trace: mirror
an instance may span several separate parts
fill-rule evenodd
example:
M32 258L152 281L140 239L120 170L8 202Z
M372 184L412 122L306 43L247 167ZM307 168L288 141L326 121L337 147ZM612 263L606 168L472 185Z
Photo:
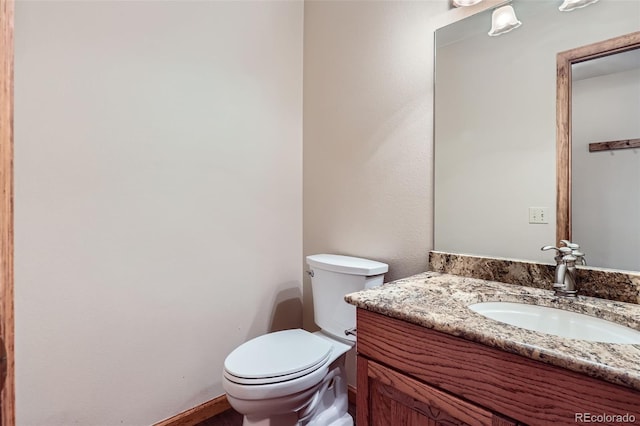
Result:
M557 57L557 142L557 239L576 239L589 251L592 262L599 266L640 271L640 157L640 47L640 31L559 53Z
M640 27L640 2L603 0L588 7L567 13L557 11L560 1L515 0L512 4L523 26L498 37L487 37L491 22L491 9L436 30L434 148L435 199L434 204L434 248L438 250L486 256L552 262L550 254L541 252L539 247L556 242L556 53L637 31Z

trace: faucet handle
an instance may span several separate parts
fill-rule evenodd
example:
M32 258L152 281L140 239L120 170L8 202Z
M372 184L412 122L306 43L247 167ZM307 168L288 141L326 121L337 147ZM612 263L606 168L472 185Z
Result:
M559 266L562 262L564 256L571 254L572 250L570 248L566 247L545 246L543 246L540 251L555 250L556 252L554 259Z
M576 243L573 243L567 240L561 240L560 243L564 244L564 245L572 250L571 254L577 257L576 263L582 265L586 265L585 253L582 252L578 249L580 249L580 245Z
M567 247L573 250L577 250L580 248L579 244L575 243L570 242L572 241L566 240L562 240L559 242L563 244Z
M577 258L576 263L577 264L585 266L587 265L585 257L585 253L581 252L577 250L573 250L571 254Z
M559 255L564 255L572 252L572 249L568 247L558 247L552 246L548 245L550 246L543 246L540 251L556 250L558 256Z

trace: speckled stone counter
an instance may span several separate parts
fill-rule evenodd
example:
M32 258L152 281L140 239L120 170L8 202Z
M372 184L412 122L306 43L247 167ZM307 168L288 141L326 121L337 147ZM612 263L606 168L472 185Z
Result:
M527 330L492 320L470 310L467 306L474 303L489 301L503 301L535 304L551 307L557 307L606 319L640 330L640 305L581 296L574 300L556 297L548 290L433 272L426 272L371 289L349 294L345 297L346 301L358 307L499 349L635 389L640 391L640 345L599 343L565 338Z
M550 288L551 284L555 278L555 265L510 259L488 257L433 251L429 252L429 270L469 277L539 288ZM640 300L640 273L631 271L624 271L586 266L577 266L577 278L580 294L600 298L638 304Z

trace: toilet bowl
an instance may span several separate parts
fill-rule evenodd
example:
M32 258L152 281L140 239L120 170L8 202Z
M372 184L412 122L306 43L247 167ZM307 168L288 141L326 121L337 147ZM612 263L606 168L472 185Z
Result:
M223 384L229 402L234 409L244 415L243 426L353 426L353 420L348 413L347 377L345 367L346 353L355 345L355 337L344 332L355 327L355 308L343 301L345 294L381 284L388 265L376 261L337 255L314 255L307 257L312 283L316 323L322 330L313 333L300 329L284 330L257 337L241 345L229 354L224 363Z
M223 377L223 383L229 403L239 412L245 415L244 425L277 426L296 425L310 420L323 406L327 408L323 401L331 400L336 403L335 416L322 425L349 425L353 423L330 423L337 421L346 411L348 405L346 375L344 360L346 352L353 347L353 343L342 342L332 339L320 332L312 333L299 329L281 331L261 336L242 345L227 357ZM344 404L344 413L339 409Z

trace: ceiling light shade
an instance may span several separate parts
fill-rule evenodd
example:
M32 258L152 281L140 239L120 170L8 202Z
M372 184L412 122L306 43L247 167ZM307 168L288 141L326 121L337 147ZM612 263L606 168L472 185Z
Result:
M452 0L453 5L457 7L460 7L471 6L479 3L483 0Z
M562 4L558 7L560 11L567 12L587 6L597 2L599 0L564 0Z
M490 36L497 36L508 32L522 25L522 24L517 18L514 10L511 5L507 5L495 9L492 14L492 27L488 34Z

